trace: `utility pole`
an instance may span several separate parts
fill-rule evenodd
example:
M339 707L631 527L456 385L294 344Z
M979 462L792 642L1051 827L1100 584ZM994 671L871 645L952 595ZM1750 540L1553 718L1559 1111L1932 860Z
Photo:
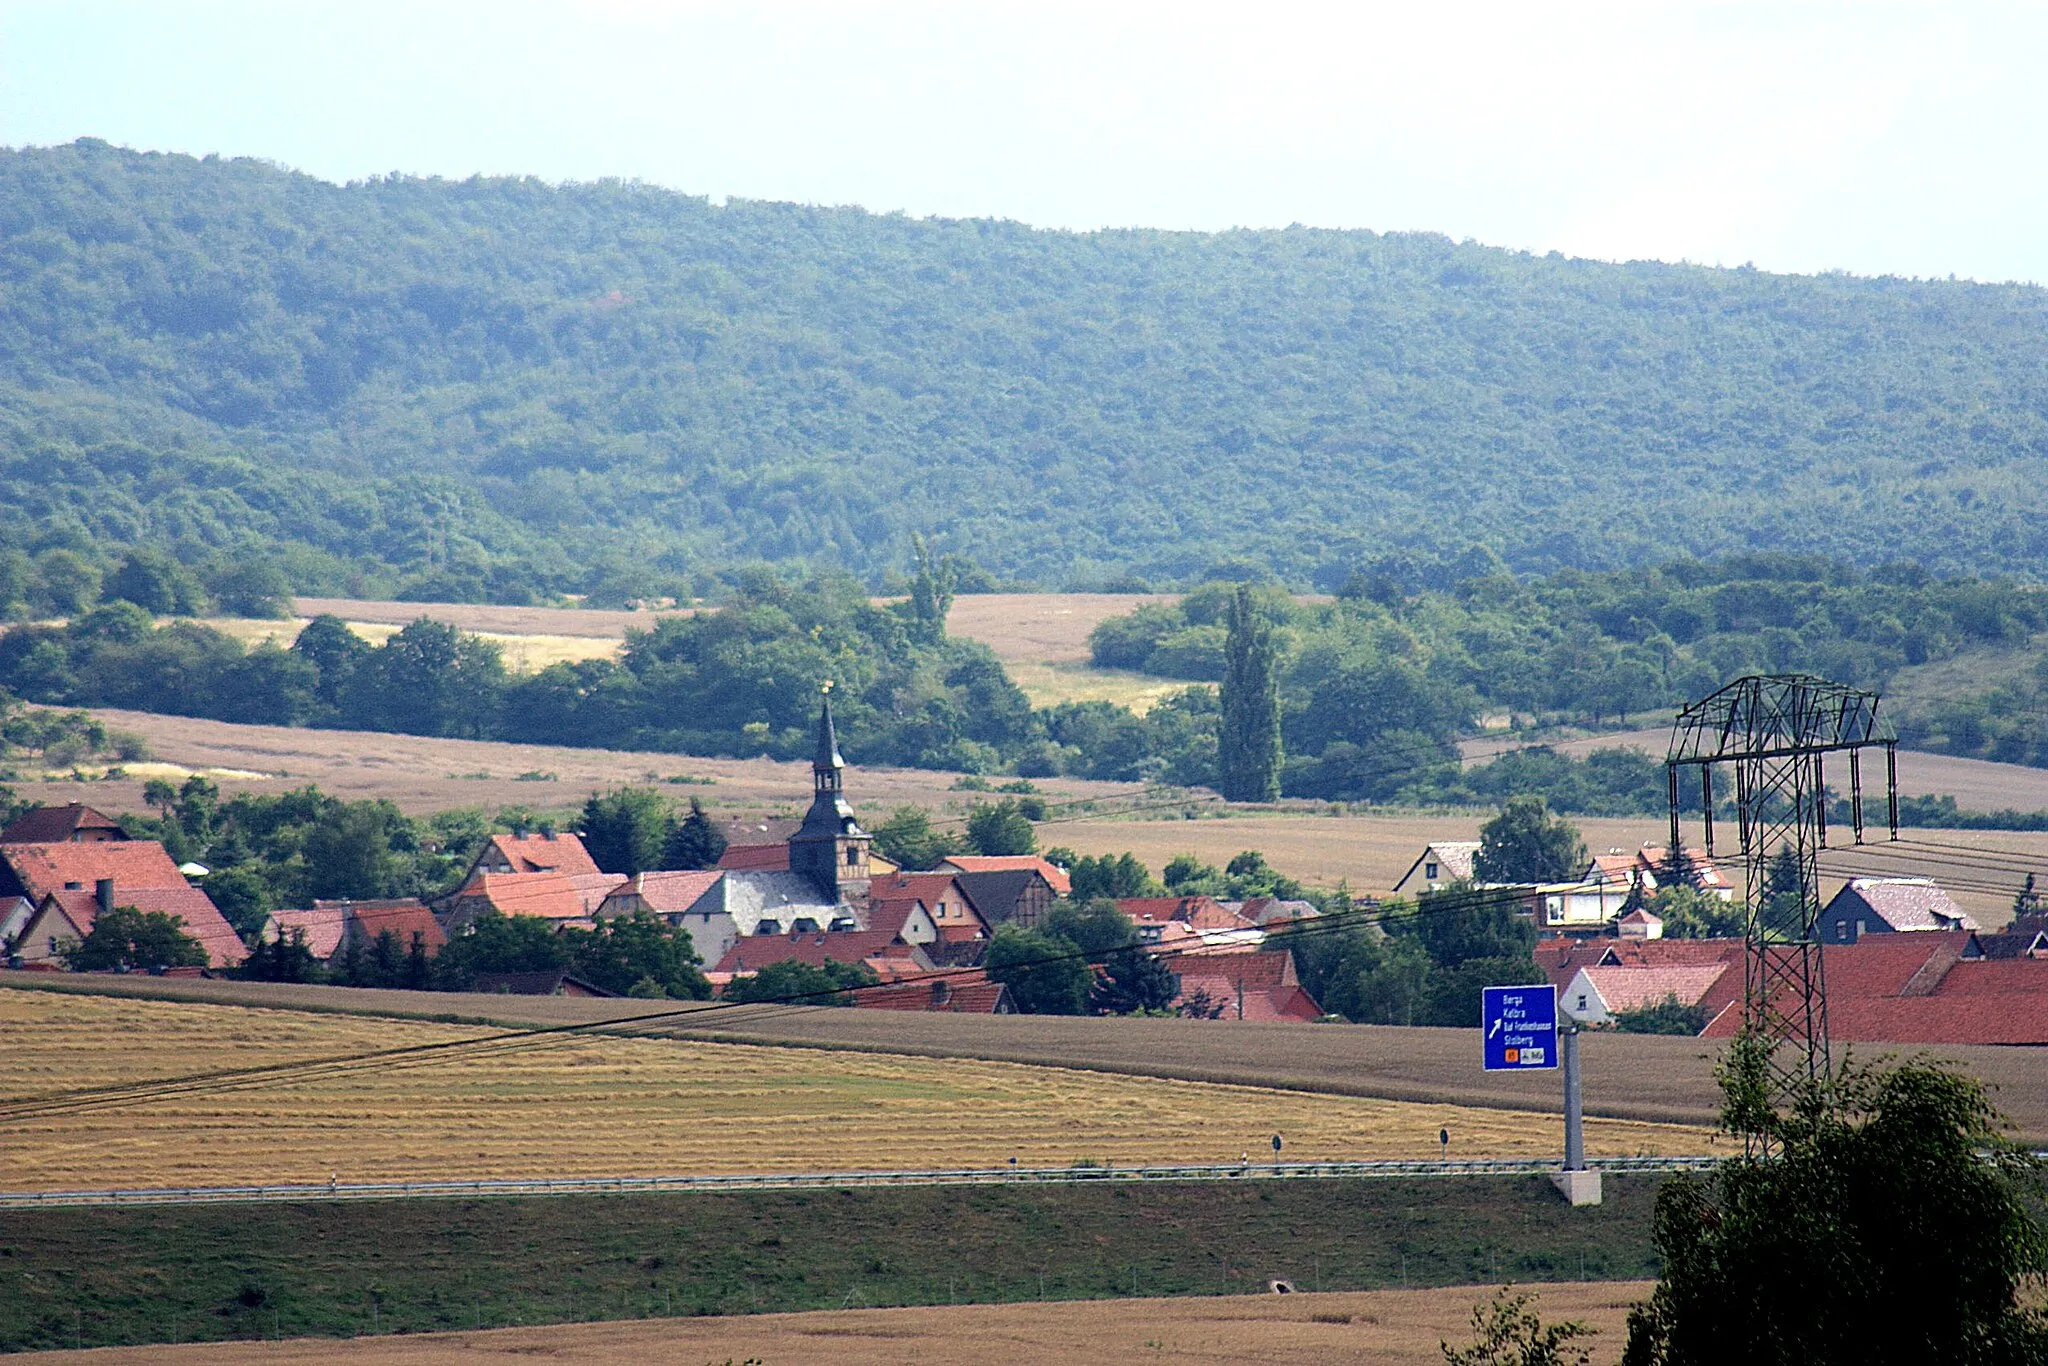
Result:
M1861 751L1881 748L1885 753L1890 837L1897 840L1896 732L1878 716L1879 696L1809 675L1745 676L1679 711L1667 759L1672 855L1682 869L1686 865L1680 831L1681 771L1698 768L1706 854L1714 854L1714 767L1723 763L1734 770L1738 831L1745 874L1744 1036L1760 1049L1767 1072L1767 1104L1781 1111L1831 1074L1822 945L1819 940L1818 854L1828 846L1825 756L1847 753L1851 772L1851 819L1854 843L1864 842ZM1753 1130L1745 1135L1745 1150L1752 1156L1768 1155L1768 1136Z

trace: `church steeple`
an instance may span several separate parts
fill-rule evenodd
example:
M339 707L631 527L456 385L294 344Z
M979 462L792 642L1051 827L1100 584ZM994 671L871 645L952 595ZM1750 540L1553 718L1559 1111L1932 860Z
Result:
M844 761L839 752L829 697L831 684L824 684L813 762L814 799L799 830L790 839L789 870L809 875L823 893L838 901L864 897L870 877L868 854L871 837L861 827L843 795Z

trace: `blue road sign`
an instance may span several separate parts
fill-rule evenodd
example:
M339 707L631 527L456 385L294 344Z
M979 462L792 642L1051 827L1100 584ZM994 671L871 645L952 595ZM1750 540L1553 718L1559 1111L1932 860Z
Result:
M1481 1026L1484 1033L1484 1070L1507 1070L1552 1069L1558 1067L1556 988L1549 985L1484 988Z

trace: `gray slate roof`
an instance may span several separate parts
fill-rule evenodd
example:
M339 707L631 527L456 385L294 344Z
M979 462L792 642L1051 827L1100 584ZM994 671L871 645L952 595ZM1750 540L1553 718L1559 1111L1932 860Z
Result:
M1853 898L1861 901L1896 931L1959 929L1978 930L1978 924L1953 901L1945 891L1927 878L1855 878L1846 884L1835 900Z

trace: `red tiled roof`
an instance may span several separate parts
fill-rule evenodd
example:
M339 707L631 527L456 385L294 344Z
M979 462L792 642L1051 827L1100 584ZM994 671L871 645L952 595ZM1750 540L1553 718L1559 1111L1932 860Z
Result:
M1177 921L1197 930L1233 930L1258 928L1254 923L1205 895L1155 898L1123 898L1116 901L1117 908L1138 923Z
M2048 1011L2040 1010L2040 996L2002 995L1924 996L1835 999L1831 991L1828 1017L1830 1037L1841 1042L1920 1044L2048 1045Z
M693 871L662 870L641 872L626 880L610 894L614 899L638 895L649 910L656 914L679 914L689 909L724 876L721 870Z
M2048 960L2021 957L2002 960L1957 961L1946 973L1932 994L1938 998L1974 996L2029 996L2037 998L2042 1006L2048 1006Z
M586 875L600 872L579 836L573 833L537 834L523 835L494 835L490 841L490 848L479 855L479 863L488 866L494 861L488 857L493 851L516 873L557 872L569 875Z
M1703 1004L1711 991L1731 972L1730 964L1714 963L1694 966L1592 966L1584 969L1584 974L1610 1013L1639 1010L1660 1004L1672 996L1684 1007ZM1740 968L1734 971L1739 983Z
M893 936L901 935L906 924L913 914L924 907L921 901L913 897L898 897L883 899L871 899L868 905L866 918L869 931L885 932Z
M114 894L115 907L131 907L144 914L166 914L182 920L184 933L198 941L207 954L207 966L217 968L238 965L246 956L246 948L237 934L202 890L186 885L167 887L122 887L117 883ZM47 900L55 901L81 933L89 933L97 920L98 906L94 889L62 890L49 894Z
M1242 949L1183 952L1170 961L1181 980L1181 1002L1200 992L1213 1003L1224 1003L1223 1019L1268 1020L1291 1019L1313 1021L1323 1014L1318 1004L1298 982L1292 952ZM1243 1014L1239 1016L1240 992Z
M271 914L279 940L288 940L294 932L303 933L306 948L316 958L326 962L340 952L345 929L346 916L338 905L320 906L309 909L291 909L277 911Z
M1015 871L1035 871L1045 878L1058 896L1068 896L1071 892L1071 881L1067 871L1038 855L1007 856L954 855L944 860L944 866L968 873Z
M777 962L797 961L821 968L827 959L844 964L891 958L916 960L916 947L903 944L889 931L809 931L792 935L753 935L740 938L717 964L714 971L731 974L751 973Z
M787 843L757 845L729 845L717 864L720 870L758 871L789 871L789 847Z
M409 952L415 935L421 936L424 950L429 957L434 956L448 942L446 934L430 909L416 899L338 903L345 909L354 929L366 942L374 943L386 930L393 934L401 948ZM337 903L315 902L316 909Z
M853 993L855 1005L860 1008L923 1012L997 1014L1007 991L1002 984L991 982L978 970L963 971L901 983L858 988Z
M108 831L119 841L128 838L118 821L86 805L74 803L60 806L39 807L26 812L0 832L0 843L50 843L73 842L80 831Z
M125 841L0 844L0 858L32 899L67 888L91 891L98 880L112 878L119 890L190 886L159 841L129 840Z
M501 874L478 873L457 893L457 902L479 901L507 916L530 916L562 921L589 918L612 890L627 880L623 875L603 874L568 875L554 872Z

